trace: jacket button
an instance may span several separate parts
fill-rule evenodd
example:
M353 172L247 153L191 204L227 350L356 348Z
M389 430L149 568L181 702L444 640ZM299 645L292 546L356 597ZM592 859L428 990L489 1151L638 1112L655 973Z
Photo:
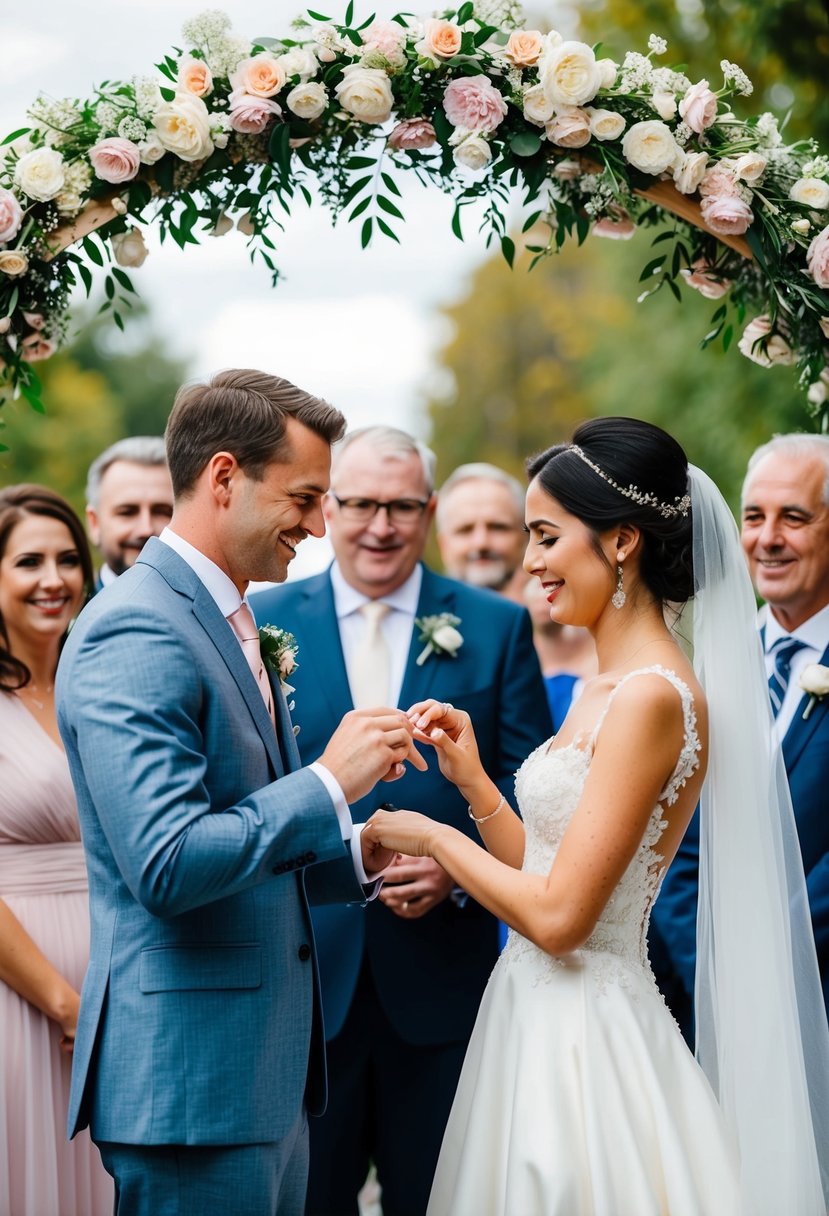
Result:
M304 942L299 948L298 953L298 957L300 961L305 962L309 960L311 956L311 946Z

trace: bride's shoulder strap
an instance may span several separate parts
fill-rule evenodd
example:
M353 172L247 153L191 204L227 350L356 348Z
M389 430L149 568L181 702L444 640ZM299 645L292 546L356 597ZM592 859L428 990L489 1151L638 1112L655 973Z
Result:
M659 675L668 681L677 691L681 699L683 712L683 743L673 772L667 784L660 794L658 801L671 805L677 800L679 791L698 766L701 744L697 729L697 721L693 695L688 685L671 669L658 665L633 670L622 676L610 692L606 705L594 728L589 741L589 751L594 750L599 731L617 693L629 680L642 675Z

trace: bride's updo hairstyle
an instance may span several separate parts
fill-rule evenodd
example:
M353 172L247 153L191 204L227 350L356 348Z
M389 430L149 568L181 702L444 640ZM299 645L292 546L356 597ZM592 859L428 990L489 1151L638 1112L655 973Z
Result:
M640 573L643 583L658 602L684 603L693 596L692 523L688 486L688 461L680 444L660 428L640 420L623 417L603 417L585 421L576 430L570 443L556 445L527 461L527 473L546 492L594 533L597 552L607 561L598 543L598 535L626 522L636 526L642 534Z

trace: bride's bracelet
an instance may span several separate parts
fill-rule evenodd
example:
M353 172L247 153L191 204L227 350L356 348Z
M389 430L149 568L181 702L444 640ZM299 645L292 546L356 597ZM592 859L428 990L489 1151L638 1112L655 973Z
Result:
M505 796L501 794L499 801L494 811L487 815L480 817L476 817L473 813L471 804L467 807L469 816L476 824L480 824L492 819L501 811L506 804Z

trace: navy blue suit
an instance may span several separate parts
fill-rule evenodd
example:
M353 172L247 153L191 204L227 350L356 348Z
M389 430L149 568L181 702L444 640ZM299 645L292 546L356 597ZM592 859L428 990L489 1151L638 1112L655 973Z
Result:
M384 1188L384 1212L423 1212L464 1052L487 980L498 955L497 920L471 899L461 904L448 898L419 919L401 919L378 901L363 909L324 907L312 913L319 958L331 1086L329 1114L313 1123L309 1211L354 1212L369 1153L377 1162ZM514 774L526 755L552 733L549 711L526 611L497 595L424 571L417 616L447 612L458 616L464 643L455 656L433 654L420 666L415 662L423 647L414 629L398 705L403 708L429 697L449 701L471 713L484 765L505 794L514 803ZM297 671L292 675L299 748L305 763L318 759L341 717L353 707L337 623L329 572L251 596L258 624L271 623L294 632L299 646ZM355 822L364 822L382 801L422 811L478 839L463 797L440 773L434 753L423 748L430 769L424 774L410 768L400 781L379 787L351 808ZM392 1117L359 1099L367 1071L375 1066L365 1054L382 1035L379 1065L399 1087ZM323 1174L332 1185L314 1197ZM351 1085L356 1108L344 1100ZM336 1044L347 1044L340 1063ZM437 1076L429 1072L429 1059L436 1061ZM362 1108L365 1129L358 1128ZM395 1064L395 1045L402 1053Z
M804 694L783 740L782 747L802 856L824 996L829 1011L829 697L816 701L807 719L803 718L810 698ZM652 960L658 981L688 1041L693 1038L693 1002L696 944L697 880L699 848L698 811L692 820L675 859L668 872L652 912L650 940ZM819 661L829 666L829 646Z

